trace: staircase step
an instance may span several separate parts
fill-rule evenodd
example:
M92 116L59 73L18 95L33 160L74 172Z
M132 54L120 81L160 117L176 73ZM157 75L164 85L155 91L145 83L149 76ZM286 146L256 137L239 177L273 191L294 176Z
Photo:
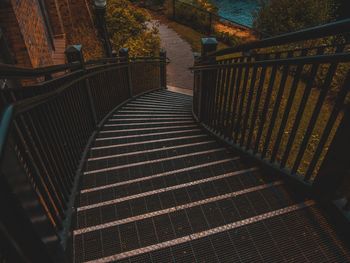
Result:
M149 104L165 105L170 106L180 106L182 107L187 106L191 106L191 101L182 101L174 99L164 100L165 99L153 98L147 98L141 97L143 98L139 98L133 101L133 103L139 103L144 104L142 103Z
M84 173L84 175L95 174L107 172L112 172L127 168L131 168L139 166L145 166L151 164L155 164L170 161L177 161L186 158L195 157L199 157L202 155L208 155L208 154L221 152L227 150L224 148L213 148L202 151L197 151L197 149L194 149L194 152L190 152L186 151L186 154L181 154L183 155L176 154L172 156L168 157L160 158L156 158L149 160L139 161L135 158L137 161L127 161L121 164L117 161L110 163L107 161L98 161L94 164L88 163L87 169Z
M260 184L247 188L241 185L229 186L228 193L219 194L212 183L204 183L200 184L196 187L185 187L152 194L145 192L144 196L132 198L118 202L99 203L98 206L92 205L78 208L78 224L76 233L84 233L107 228L113 226L166 214L182 210L190 210L189 214L199 209L203 211L207 210L211 211L210 207L215 207L219 203L221 213L229 216L224 220L233 220L254 215L261 211L284 206L284 205L293 204L288 194L284 189L281 181L273 181L275 182ZM208 218L207 223L215 224L216 217ZM198 224L192 226L197 230L206 225ZM273 204L266 205L266 198L273 202ZM250 201L261 198L257 204ZM225 221L217 214L219 221ZM108 216L101 214L103 210ZM196 192L191 194L191 190Z
M144 128L155 127L162 127L174 125L188 125L196 123L192 120L174 120L172 121L150 121L129 123L108 123L104 125L104 130L109 130L117 128L115 127L122 128L131 128L129 127L138 128L146 127Z
M85 181L90 182L90 184L85 185L81 191L81 193L92 191L95 189L101 190L105 188L117 186L127 185L132 183L146 181L150 179L161 180L156 178L163 177L172 176L176 175L177 179L175 180L171 178L162 178L165 180L165 184L168 186L172 185L172 182L184 182L189 172L194 176L201 177L205 176L206 174L210 172L212 168L209 166L213 166L220 171L228 171L224 169L228 165L230 169L233 166L231 162L234 161L239 160L239 157L230 157L232 158L223 159L202 164L198 164L179 169L171 170L154 174L150 173L145 176L143 173L141 177L126 178L122 181L116 179L115 182L109 182L103 185L103 182L99 181L99 184L94 184L89 180L91 176L87 177ZM148 184L149 186L153 186L155 184ZM237 164L233 167L240 167ZM134 191L134 189L131 189L127 191Z
M173 112L180 113L192 113L192 112L191 108L175 109L174 109L167 107L152 107L144 106L146 107L138 106L132 106L129 105L122 107L121 112L126 111L141 112L139 111L146 112L156 112L173 113Z
M315 201L290 189L281 178L258 167L256 163L228 149L205 132L200 127L192 118L191 97L167 91L157 91L142 96L124 106L111 117L99 133L90 152L80 183L80 192L76 201L76 224L73 231L74 255L74 262L269 262L350 262L350 252L337 236Z
M218 148L219 145L213 140L211 141L207 141L188 144L183 145L180 147L177 146L158 149L153 149L145 151L132 152L128 152L123 154L115 155L111 155L95 158L89 158L86 167L86 171L96 170L111 167L120 165L138 163L142 162L147 163L148 161L159 160L165 160L165 158L173 158L177 156L182 156L190 154L193 156L200 152L211 151Z
M81 192L79 205L80 207L108 201L109 200L115 200L126 197L131 198L136 195L143 194L142 190L140 186L141 183L146 183L153 186L152 189L146 192L150 193L159 193L176 189L201 184L206 182L215 181L214 183L220 185L219 180L253 172L258 170L258 168L255 167L246 169L227 172L213 176L213 171L204 175L196 177L192 173L190 177L187 173L180 174L172 174L171 180L167 180L163 177L155 177L155 175L149 177L152 179L146 180L143 177L133 183L126 184L122 182L117 185L107 185L102 187L87 189ZM206 169L213 168L214 167L210 167ZM179 182L180 179L184 181Z
M182 205L178 205L173 209L157 210L152 214L146 214L138 218L132 217L132 213L125 221L115 221L110 224L103 224L99 225L94 228L88 228L75 232L75 239L81 238L85 240L92 236L103 238L107 233L117 231L120 233L121 241L116 234L111 242L117 247L120 243L124 244L120 252L113 255L103 254L103 257L114 256L118 256L117 259L147 252L144 249L150 246L161 248L166 244L169 246L177 245L179 238L185 238L184 242L186 242L226 231L284 213L300 208L304 204L299 204L294 206L288 202L288 198L281 200L283 197L278 195L274 195L275 191L279 191L278 181L274 184L267 184L233 193L231 197L227 196L207 199ZM250 199L258 199L265 200L274 199L277 205L274 207L267 205L267 201L260 201L260 205L263 205L265 212L259 213L255 212L256 207L252 206ZM147 225L148 234L138 230ZM246 214L239 214L236 209L244 209ZM221 202L227 202L229 206L223 206ZM153 238L149 238L150 232L153 232ZM151 200L146 200L146 205L150 204ZM128 251L132 254L121 254L127 252ZM121 212L125 215L125 209Z
M119 112L118 114L114 114L113 117L118 119L131 118L141 118L150 117L155 118L153 117L160 118L181 117L192 117L192 114L182 113L143 113L145 112L139 113L121 113Z
M150 134L150 133L159 132L166 131L164 132L171 131L178 131L192 129L200 127L196 124L190 124L188 125L182 125L174 126L166 127L168 126L160 127L139 128L124 129L104 130L100 131L97 137L98 138L102 138L110 136L114 136L129 135Z
M192 102L192 97L185 95L177 96L179 95L173 95L158 93L153 93L149 94L146 94L142 97L147 98L154 98L158 99L159 98L166 99L171 101L171 100L175 99L183 101L188 101Z
M191 116L182 116L170 117L164 116L166 117L145 117L137 118L133 117L129 118L112 118L108 120L107 124L127 124L127 125L135 123L144 123L149 122L153 123L175 121L194 121L193 117Z
M138 143L130 145L121 146L120 144L115 147L100 147L99 149L93 148L90 152L90 157L97 157L109 155L126 153L138 151L145 151L153 149L161 149L167 147L175 146L199 142L208 141L208 135L196 135L194 136L186 136L170 138L165 139L161 140L153 140L149 143Z
M149 191L138 193L118 192L121 190L126 190L120 187L116 189L107 189L107 191L101 191L97 193L97 197L90 193L90 200L92 199L92 202L90 201L90 204L82 204L82 194L80 200L80 205L77 210L78 212L98 207L114 204L120 203L125 201L162 193L178 189L195 186L199 184L215 181L227 178L241 174L252 172L257 169L244 169L246 170L237 171L223 174L199 180L171 186L163 187ZM132 191L138 191L138 189L136 188ZM104 200L97 201L97 199L104 199ZM152 182L148 182L148 184L152 184ZM226 183L223 180L222 183ZM118 191L117 195L115 192ZM138 187L137 184L135 187ZM101 194L103 197L101 198Z
M113 146L117 147L119 145L131 144L135 143L147 143L151 141L170 139L175 139L180 137L199 136L208 136L200 129L196 128L194 129L185 130L171 131L164 131L152 133L135 135L126 135L110 137L98 138L95 141L93 148L105 146Z

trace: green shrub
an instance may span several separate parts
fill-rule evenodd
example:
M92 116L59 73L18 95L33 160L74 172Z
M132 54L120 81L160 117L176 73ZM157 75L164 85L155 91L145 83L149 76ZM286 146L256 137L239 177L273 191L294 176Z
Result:
M216 15L218 11L217 7L208 0L175 0L175 20L181 23L189 26L200 32L205 33L209 31L210 23L212 22L209 12ZM166 0L165 5L167 15L172 18L174 11L173 0ZM213 15L212 19L214 19Z
M150 23L151 17L148 12L131 4L128 0L108 0L107 13L106 17L108 30L111 37L113 47L116 51L123 47L129 48L130 55L135 56L156 55L159 53L160 45L160 41L158 29Z
M264 32L270 35L276 35L294 31L305 28L327 23L334 17L335 5L335 0L261 0L261 7L255 15L253 26L259 31Z

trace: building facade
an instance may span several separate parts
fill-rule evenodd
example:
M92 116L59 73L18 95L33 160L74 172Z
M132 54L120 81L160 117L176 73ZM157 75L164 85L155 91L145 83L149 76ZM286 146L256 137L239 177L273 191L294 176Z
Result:
M0 35L0 59L2 62L14 64L21 66L34 68L39 67L65 63L64 51L68 43L67 37L72 30L73 25L72 4L75 11L80 9L87 13L91 13L85 0L76 0L72 1L68 0L0 0L0 26L1 30ZM76 14L77 17L79 18L79 14Z

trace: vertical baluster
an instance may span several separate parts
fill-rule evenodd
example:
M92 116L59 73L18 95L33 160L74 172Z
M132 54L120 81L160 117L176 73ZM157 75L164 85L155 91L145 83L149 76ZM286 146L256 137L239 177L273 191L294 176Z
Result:
M269 105L270 103L271 97L274 87L276 75L278 68L279 64L275 64L272 68L271 71L268 88L265 97L265 101L264 103L262 112L260 116L261 116L260 123L254 148L252 152L257 153L259 146L265 123ZM281 54L277 53L275 57L275 59L279 59Z
M237 120L236 124L234 128L234 140L233 138L234 143L237 143L238 141L238 137L242 130L242 119L243 107L247 92L248 80L248 79L250 75L250 68L251 68L249 64L251 62L252 58L253 57L248 57L247 61L247 65L245 66L245 70L243 83L241 97L240 103L238 107L238 113Z
M51 130L50 127L50 123L47 123L43 117L43 112L38 108L33 109L33 111L36 112L36 118L37 122L36 125L38 133L42 141L42 142L47 150L46 151L47 156L51 159L51 161L53 164L53 173L57 179L58 184L60 189L60 193L62 196L63 203L66 203L68 199L68 193L66 187L66 183L63 177L64 177L63 173L63 167L58 162L56 151L57 153L57 149L53 143L54 139L53 141ZM43 127L42 123L45 123L45 128Z
M228 87L229 87L228 82L230 75L229 76L230 67L227 66L230 64L230 60L228 60L223 64L227 67L223 68L222 82L221 85L221 92L219 100L218 111L216 118L217 120L217 130L221 132L222 130L223 117L225 114L226 109L225 106L226 106Z
M30 114L28 113L24 113L28 129L30 131L32 142L35 146L34 145L34 150L38 158L39 163L43 171L44 171L43 176L46 181L49 193L52 195L52 198L57 208L57 211L60 217L60 218L64 218L64 211L66 208L64 197L62 195L62 190L56 176L55 177L55 172L52 168L50 159L49 158L49 153L45 147L44 148L42 137L40 137L38 130L36 127L35 121L33 121L32 115L35 116L35 109L32 109Z
M348 71L344 84L338 94L334 103L333 108L323 132L312 159L310 163L307 171L305 175L305 179L308 180L310 179L323 150L326 143L337 118L342 109L347 95L348 95L350 88L350 71ZM348 140L343 135L344 143ZM349 118L344 118L345 120L349 120ZM345 129L344 126L340 128ZM347 166L350 163L346 163ZM343 126L348 125L347 123ZM345 154L348 155L347 151ZM349 134L346 135L349 136Z
M238 66L234 64L239 60L236 58L232 60L233 65L232 70L232 75L230 84L227 88L229 91L227 102L228 106L228 108L224 117L228 126L224 128L224 137L232 138L231 137L232 134L229 133L229 129L230 123L234 121L232 111L233 113L233 109L232 109L234 105L233 103L235 90L236 89L235 82L236 84Z
M311 117L303 139L301 144L295 161L292 168L292 173L296 173L306 149L315 126L319 115L319 113L323 105L324 101L326 97L334 75L336 71L338 64L336 63L332 63L329 68L324 82L321 89L320 93L315 106ZM309 180L306 177L305 180Z
M61 220L58 216L58 212L53 205L53 202L49 191L45 182L46 178L42 176L41 170L39 169L38 165L33 156L30 146L28 146L28 142L33 142L28 135L27 130L24 126L20 125L16 120L14 123L14 127L18 139L18 143L16 145L24 156L30 172L30 175L32 179L36 189L36 193L40 196L39 200L40 200L42 204L46 209L53 221L53 223L58 229L62 228Z
M247 103L245 110L245 117L243 123L242 131L242 135L240 141L241 148L244 144L244 143L246 135L248 132L247 128L250 114L252 101L257 77L258 71L258 67L259 66L255 65L253 67L252 78L251 76L250 86L248 94Z
M232 103L231 102L232 108L230 109L231 115L231 124L228 128L228 135L230 139L233 139L233 135L235 123L236 115L236 111L238 107L239 95L241 83L243 67L243 65L239 65L238 68L237 75L235 79L234 87L232 91L233 91L234 95ZM244 58L239 58L238 61L238 63L242 63L244 60Z
M292 129L291 128L291 133L289 137L285 151L281 161L281 167L285 167L296 136L302 118L304 114L305 107L312 90L318 69L319 69L319 64L313 64L311 67L310 76L308 76L308 80L302 96L302 99L299 106ZM317 56L323 54L324 48L319 48L317 52Z
M64 152L62 148L62 142L61 142L59 137L58 130L59 129L54 121L54 119L55 115L51 112L52 105L47 104L43 104L41 108L41 109L44 114L44 123L46 124L44 128L44 132L47 136L48 135L50 134L52 139L51 143L56 151L55 158L57 161L58 159L58 165L63 168L62 169L62 173L63 181L65 185L65 188L69 196L70 190L69 181L67 178L67 171L69 171L69 164L65 159Z
M293 81L291 87L290 86L290 91L286 106L284 110L283 116L282 119L278 132L276 140L272 151L271 162L275 162L279 149L280 151L280 146L281 142L284 132L289 116L290 111L293 103L300 79L301 74L304 66L304 64L298 64L296 70L294 78L293 76ZM305 56L307 51L303 50L301 56Z
M280 102L281 102L285 89L285 87L287 80L289 72L289 65L287 64L285 65L284 65L282 69L281 78L277 94L273 108L273 111L271 116L267 133L265 140L265 143L262 152L262 158L265 158L268 150L268 146L271 145L271 140L272 134L276 124L276 121L281 104ZM288 58L292 57L293 53L291 51L287 53L287 58Z
M250 127L249 131L246 146L248 150L251 146L252 141L254 132L255 130L255 126L260 103L261 103L260 99L261 97L265 79L266 75L267 67L266 65L262 65L261 73L260 74L258 87L256 93L255 101L252 114Z
M344 183L346 176L349 176L350 158L349 152L350 142L350 105L348 104L343 108L339 104L334 107L333 112L343 110L344 109L344 115L334 137L315 179L313 186L317 195L325 200L329 200L335 197L335 194ZM349 92L350 76L350 71L348 71L346 82L344 83L342 92L345 91ZM343 93L338 97L337 104L342 102ZM349 209L349 200L344 208L345 209Z

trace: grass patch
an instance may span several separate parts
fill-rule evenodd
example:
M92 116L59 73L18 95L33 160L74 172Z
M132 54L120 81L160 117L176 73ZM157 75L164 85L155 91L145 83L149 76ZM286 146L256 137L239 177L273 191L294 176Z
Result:
M274 83L270 83L272 68L268 66L262 88L261 96L259 100L257 98L258 88L261 77L262 69L258 68L257 78L253 88L252 104L248 107L247 99L251 84L252 78L252 69L250 66L248 74L247 89L243 92L243 78L240 85L232 85L233 71L231 70L226 74L224 69L224 75L219 75L218 79L225 79L223 86L228 87L236 86L233 90L231 87L226 95L223 90L216 97L215 104L219 112L226 112L226 117L221 126L217 119L212 120L211 126L218 127L219 130L227 130L233 124L237 127L238 141L241 139L243 124L243 120L247 118L248 122L244 144L247 145L247 135L251 129L253 131L251 144L247 147L252 150L257 143L259 154L263 151L265 144L267 145L267 159L271 157L273 149L291 92L295 89L295 94L292 103L284 131L283 130L282 139L278 149L276 161L280 163L283 158L291 132L295 131L296 135L291 147L290 152L286 161L286 168L292 168L297 157L306 132L309 126L312 114L314 113L315 106L320 96L320 89L314 86L309 95L298 127L294 130L294 125L299 108L302 101L305 96L306 85L305 81L300 80L296 86L293 86L294 78L291 74L288 74L283 94L280 99L276 98L279 89L282 77L282 71L278 70L276 74ZM300 163L297 167L297 172L302 175L306 173L322 136L334 106L333 101L327 98L318 112L318 117L303 155ZM315 177L320 167L342 118L343 114L342 112L337 116L330 134L323 148L321 153L317 158L317 164L311 175L311 179ZM271 137L267 142L267 135L274 108L276 104L279 106ZM225 95L228 97L235 96L239 100L231 102L224 108ZM252 125L252 112L256 104L258 108L255 123ZM237 116L238 107L241 103L242 98L243 109L241 118ZM266 100L268 100L266 118L262 114ZM263 126L261 140L257 142L259 128ZM240 75L244 77L246 69L243 69ZM349 193L349 185L347 184L345 192ZM271 93L268 92L270 84L273 88ZM234 133L227 136L234 136ZM330 65L324 65L326 68Z

